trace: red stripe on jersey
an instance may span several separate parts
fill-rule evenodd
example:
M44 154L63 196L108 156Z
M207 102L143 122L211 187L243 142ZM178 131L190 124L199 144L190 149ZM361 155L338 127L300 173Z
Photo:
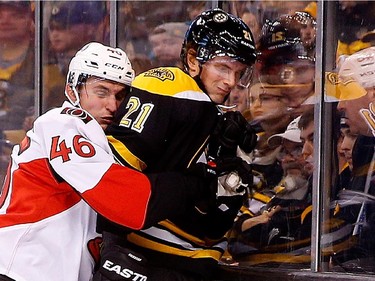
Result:
M9 189L10 181L9 177L11 166L11 162L10 162L7 169L7 175L4 181L0 196L0 208L2 207L7 197Z
M99 213L108 219L118 224L134 229L140 229L144 226L148 204L151 194L151 185L147 177L143 174L132 169L121 166L117 164L113 164L103 176L100 182L93 188L83 193L84 199Z
M11 182L12 184L10 196L10 203L5 214L0 215L0 227L10 226L25 223L31 223L39 221L65 211L79 202L81 198L71 186L64 182L59 184L50 172L47 159L39 159L26 163L20 164L19 169L15 170L11 176Z

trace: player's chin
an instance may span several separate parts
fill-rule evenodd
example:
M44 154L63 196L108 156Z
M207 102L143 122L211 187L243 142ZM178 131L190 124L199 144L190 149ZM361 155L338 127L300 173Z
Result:
M101 126L104 131L108 126L108 124L106 124L100 123L99 125Z
M108 127L113 121L113 118L106 117L108 118L102 117L104 118L100 118L98 121L100 126L104 129Z
M223 104L225 100L225 99L228 94L223 92L219 92L221 93L211 94L210 97L211 99L214 103L219 104Z

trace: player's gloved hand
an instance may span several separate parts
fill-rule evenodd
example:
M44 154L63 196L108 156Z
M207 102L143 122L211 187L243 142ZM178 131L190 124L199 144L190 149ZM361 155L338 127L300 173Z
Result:
M211 180L220 180L220 182L226 190L233 192L237 192L242 193L247 187L251 186L253 182L253 178L251 166L247 162L243 160L239 157L227 157L214 160L210 160L208 164L202 163L197 163L189 167L188 173Z
M239 157L228 157L224 158L221 158L213 161L209 161L208 165L213 168L217 175L220 183L224 188L225 190L233 192L242 193L253 185L253 177L251 165Z
M237 194L243 195L248 187L249 185L243 183L241 178L236 171L220 176L218 180L219 182L218 196L230 196L239 195Z
M187 169L187 174L193 175L198 177L207 179L209 181L213 180L217 180L218 177L217 172L214 167L202 162L197 163L193 164Z
M209 144L208 148L208 152L209 156L215 158L231 156L236 156L236 150L238 145L244 152L249 153L253 150L257 142L257 136L255 130L248 123L241 113L237 111L230 111L225 113L221 116L219 121L214 131L211 135Z

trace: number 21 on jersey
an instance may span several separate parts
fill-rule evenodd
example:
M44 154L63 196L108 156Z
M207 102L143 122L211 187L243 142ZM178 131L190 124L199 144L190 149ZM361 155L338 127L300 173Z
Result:
M150 103L141 104L139 98L132 96L129 100L126 106L127 112L122 119L119 126L123 126L129 128L138 132L142 132L144 125L149 117L154 105ZM132 114L135 118L134 121L130 118Z

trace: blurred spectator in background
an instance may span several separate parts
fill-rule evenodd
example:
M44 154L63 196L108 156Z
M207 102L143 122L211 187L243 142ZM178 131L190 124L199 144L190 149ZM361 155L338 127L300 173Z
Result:
M286 100L280 89L269 84L255 83L250 88L250 92L249 101L250 105L249 110L251 118L250 123L259 128L258 141L255 149L249 154L240 154L241 158L252 164L253 170L257 172L264 183L263 187L272 188L281 180L282 174L282 170L279 161L276 159L279 152L279 147L270 147L267 142L268 138L272 135L284 132L291 119L287 112L287 105ZM246 117L246 110L244 114Z
M305 232L301 232L301 218L304 211L311 203L309 195L311 174L306 173L304 166L305 162L302 156L302 143L300 137L301 131L299 127L300 116L291 122L283 133L275 134L268 139L269 147L280 147L278 156L283 168L283 176L278 185L272 188L260 189L253 190L252 195L249 201L247 208L243 207L239 216L234 224L233 233L231 233L231 242L229 246L229 251L238 261L246 261L247 264L257 264L277 262L286 263L301 255L302 251L295 255L291 251L308 246L309 246L310 230L307 223L303 228ZM291 252L287 257L281 258L285 252Z
M233 110L241 112L247 120L251 120L250 115L245 113L248 112L249 114L248 106L249 108L249 88L244 87L240 85L236 85L230 93L227 99L224 104L228 107L223 109L228 110Z
M91 41L103 42L106 37L105 30L106 32L106 6L105 1L54 1L49 20L48 31L50 52L48 59L48 65L45 66L43 71L44 87L43 91L44 95L43 110L47 110L55 106L59 106L65 97L60 92L64 86L69 62L76 52L87 43Z
M261 33L261 25L262 27L261 21L257 12L253 12L252 10L246 9L242 14L241 16L242 20L246 23L252 32L256 45L258 45Z
M158 26L150 33L149 38L152 48L152 63L153 67L166 66L175 66L182 67L180 56L181 48L188 26L185 22L168 22Z
M120 1L119 4L119 13L120 11L119 23L120 31L118 35L119 39L119 46L125 50L128 55L130 60L133 62L134 58L148 58L151 51L151 47L148 38L150 28L147 19L147 11L144 10L142 6L142 2L134 1ZM147 5L148 5L153 2L148 2ZM152 7L149 8L152 10Z
M34 103L34 85L35 59L33 7L29 1L0 1L0 186L2 184L10 154L13 144L18 143L25 135L23 124L29 113L33 115Z
M301 131L298 125L299 121L301 117L299 116L292 121L288 126L284 133L277 134L273 135L268 139L268 143L270 147L276 147L281 146L281 149L277 157L281 163L284 172L283 176L285 177L291 174L295 175L297 174L301 175L308 176L303 170L304 162L302 158L302 152L303 144L301 140Z
M314 140L314 108L310 108L302 114L297 126L301 129L300 137L303 144L302 155L305 161L304 170L308 175L312 175L314 168Z
M348 127L343 124L340 130L341 132L342 137L342 141L340 147L341 150L343 154L347 164L350 170L354 169L353 168L352 158L352 154L353 148L357 138L357 135L351 133Z
M312 1L308 3L303 10L303 12L307 12L309 15L315 19L317 18L317 1Z
M140 12L141 7L140 2L132 1L121 1L119 7L120 16L119 18L121 29L118 36L119 38L119 46L125 50L129 58L132 62L132 66L136 75L152 68L152 62L150 58L151 48L148 38L149 27L147 26L146 15Z
M119 46L125 50L131 61L137 75L155 66L161 65L153 61L157 55L153 53L152 45L149 39L154 33L155 28L161 26L165 23L184 23L188 26L193 19L204 10L208 9L209 2L205 1L174 1L172 6L170 1L147 1L147 9L144 9L144 3L141 1L119 1L119 23L120 31L118 34ZM171 48L171 54L175 52L173 43L171 46L166 46L161 52L163 57ZM159 39L155 39L160 47ZM169 61L164 65L171 65Z
M287 100L289 113L294 119L315 103L314 89L315 69L315 58L309 55L304 48L300 35L301 26L300 17L295 15L285 15L272 22L268 20L263 27L259 45L259 60L258 69L261 83L269 83L275 87L279 87L283 95Z
M300 35L302 44L304 47L307 54L307 56L312 58L315 57L316 35L316 20L309 13L305 12L297 12L293 15L297 18L297 21L301 23Z
M349 187L350 181L352 176L353 166L353 157L352 159L353 152L353 148L357 139L358 135L351 133L349 128L346 122L346 118L342 117L340 119L340 130L337 142L338 167L338 174L334 188L331 193L331 198L335 199L339 190L344 189Z
M361 40L364 35L368 32L375 29L375 20L373 15L375 14L375 1L346 1L340 0L338 4L337 21L338 42L337 51L337 57L344 55L349 55L366 48L370 46L370 44Z
M136 75L137 75L152 68L153 67L152 60L147 56L143 54L137 55L139 54L132 56L132 65Z
M191 22L193 20L200 14L204 11L208 9L207 2L208 1L188 1L186 2L187 8L186 8L188 16L188 20L187 24L189 25Z
M35 69L34 23L31 3L28 1L1 1L0 4L0 130L22 130L27 110L34 107L34 73Z

